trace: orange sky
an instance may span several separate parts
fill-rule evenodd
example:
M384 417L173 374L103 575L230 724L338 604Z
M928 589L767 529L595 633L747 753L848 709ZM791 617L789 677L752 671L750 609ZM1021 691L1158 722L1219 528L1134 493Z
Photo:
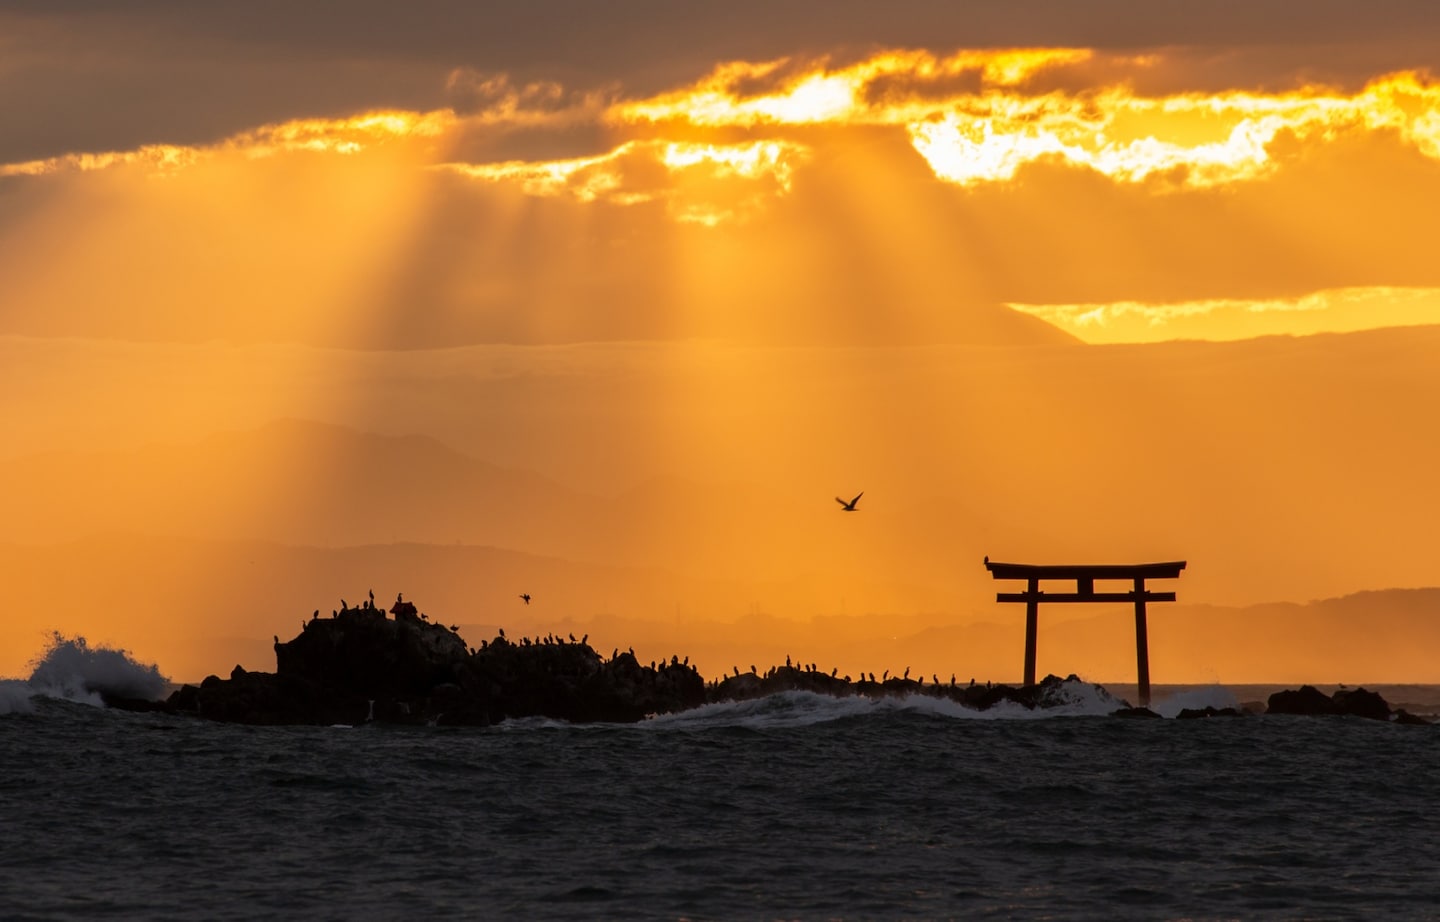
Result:
M622 4L583 47L536 15L423 5L404 23L321 4L261 26L165 4L0 12L0 346L5 570L25 609L0 632L0 674L18 674L50 628L126 645L182 678L267 662L266 637L385 580L475 631L608 619L723 669L769 641L736 637L737 618L772 617L838 660L933 631L1015 619L995 603L979 558L1062 562L1188 559L1180 600L1234 606L1440 584L1429 526L1440 510L1429 466L1440 444L1426 423L1440 395L1440 273L1430 241L1440 186L1440 87L1431 8L1392 2L1389 20L1325 2L1302 27L1265 2L1137 21L1133 4L1034 3L901 5L888 15L841 3L818 30L788 7L762 38L743 26L757 4L695 5L684 23L649 2ZM1341 651L1276 650L1271 677L1250 656L1169 647L1155 614L1156 681L1260 681L1346 667ZM924 671L1016 672L989 647L950 634L946 644L903 647ZM1363 662L1397 669L1365 680L1440 679L1400 655L1411 605ZM1113 671L1113 661L1073 637L1041 671ZM863 515L839 516L831 497L864 489ZM537 3L584 26L591 6ZM550 605L515 611L520 590Z

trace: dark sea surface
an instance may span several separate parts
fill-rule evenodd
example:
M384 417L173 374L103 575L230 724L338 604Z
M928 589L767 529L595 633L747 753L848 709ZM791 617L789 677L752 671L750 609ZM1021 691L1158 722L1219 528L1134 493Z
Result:
M0 684L0 919L169 919L652 918L656 919L1121 918L1440 918L1440 726L1403 726L1352 718L1257 717L1201 720L1132 720L1104 716L1115 702L1083 686L1072 704L1043 714L1003 709L978 714L936 699L831 699L798 692L628 724L575 726L537 720L476 729L378 727L256 728L116 711L61 698L33 696L21 682ZM1181 703L1226 703L1233 693L1219 687L1177 694L1158 708L1173 714ZM1437 707L1435 687L1412 687L1411 697Z

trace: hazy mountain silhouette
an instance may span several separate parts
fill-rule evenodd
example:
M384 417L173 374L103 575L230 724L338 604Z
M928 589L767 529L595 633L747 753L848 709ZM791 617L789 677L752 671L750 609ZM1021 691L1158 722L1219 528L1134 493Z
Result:
M412 544L485 546L631 573L637 584L607 599L576 591L567 615L609 611L644 618L738 617L754 610L800 620L818 615L935 613L934 625L984 615L1008 626L1014 613L998 612L982 558L1059 563L1188 559L1191 565L1174 586L1182 603L1321 598L1368 588L1440 583L1430 532L1440 514L1439 429L1421 424L1440 401L1440 327L1305 338L1107 348L855 350L751 350L606 347L571 350L481 350L419 359L286 350L243 355L126 347L124 355L164 357L149 388L171 390L193 370L214 390L263 362L284 388L322 380L347 401L330 412L380 429L440 434L401 437L294 419L123 451L95 439L84 449L0 460L0 504L12 542L34 544L105 534L268 542L305 547ZM233 571L237 563L218 551L203 567L134 563L162 582ZM551 581L504 585L501 605L528 591L544 613L555 594ZM853 484L866 490L860 515L838 515L833 497ZM267 581L229 583L221 595L251 607ZM116 401L145 407L156 392L115 383ZM194 609L170 606L135 613L157 625ZM646 589L657 571L688 581L663 594ZM745 587L727 595L698 588L718 581ZM309 612L318 600L296 598L279 607ZM137 598L154 597L154 586L125 583ZM1091 612L1044 613L1047 625ZM70 572L87 572L83 554L75 554ZM22 402L16 425L37 416ZM57 611L85 611L55 596ZM61 596L80 591L58 576ZM66 428L96 424L65 415Z
M821 565L849 573L853 602L883 596L874 587L916 578L916 567L859 574L863 561L876 560L900 524L881 515L875 529L833 530L828 494L790 495L744 483L699 483L660 477L613 496L588 495L539 476L470 458L429 437L376 435L325 424L284 419L253 430L217 434L189 444L155 445L132 452L48 453L0 462L0 504L10 511L10 524L29 542L63 541L94 535L130 533L215 540L258 540L319 547L397 543L480 545L612 565L672 569L702 579L805 580ZM783 548L808 548L806 556L787 557ZM921 600L910 592L899 598Z

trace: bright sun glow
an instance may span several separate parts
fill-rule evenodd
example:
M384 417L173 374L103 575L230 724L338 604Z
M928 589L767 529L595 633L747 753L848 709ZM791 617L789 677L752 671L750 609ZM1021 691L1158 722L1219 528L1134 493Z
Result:
M644 126L647 137L623 140L608 151L574 158L450 164L453 171L485 182L512 182L527 194L546 196L566 192L583 201L651 201L656 190L625 191L624 163L658 162L671 172L703 162L737 179L765 179L782 195L804 143L784 132L802 126L888 126L903 131L938 179L963 186L1008 181L1027 165L1050 161L1095 171L1118 182L1137 183L1164 177L1159 188L1204 188L1262 178L1276 168L1271 146L1283 135L1302 142L1325 143L1348 133L1393 132L1427 157L1440 158L1440 87L1415 72L1392 73L1349 95L1314 86L1276 95L1237 91L1152 97L1137 95L1121 79L1069 90L1036 85L1046 75L1063 83L1070 70L1095 64L1099 55L1085 48L960 52L944 57L921 51L885 52L842 67L787 61L727 63L691 86L645 99L604 103L593 93L570 102L557 84L512 87L504 77L470 78L484 106L472 113L383 111L341 119L303 119L262 127L208 146L147 145L131 151L84 153L0 166L0 177L138 164L161 174L186 167L223 149L258 157L297 151L352 153L399 138L444 136L473 125L495 130L593 118L621 135ZM1154 56L1105 59L1114 73L1139 73L1155 64ZM744 143L698 139L695 134L738 129L762 135Z
M129 151L82 153L0 166L0 178L136 164L158 175L173 172L222 151L240 151L255 158L300 151L347 154L401 138L439 138L476 126L490 131L593 119L620 135L642 129L646 137L622 140L608 151L570 158L446 164L458 174L493 183L512 183L526 194L634 204L672 196L670 191L632 187L644 163L659 164L672 174L703 165L733 180L765 180L774 195L789 191L791 170L803 157L807 145L785 132L806 126L881 126L902 130L938 179L962 186L1010 181L1027 165L1050 162L1094 171L1120 183L1160 181L1156 189L1208 188L1263 178L1277 167L1271 147L1282 136L1309 143L1327 143L1346 134L1393 132L1427 157L1440 158L1440 87L1413 71L1381 77L1351 95L1312 86L1278 95L1235 91L1151 97L1135 94L1122 77L1155 66L1155 56L1105 58L1087 49L1023 49L935 55L924 51L886 51L845 66L787 61L725 63L693 85L645 99L605 102L594 93L571 98L555 83L513 87L505 77L455 76L482 104L473 113L377 111L343 119L304 119L260 127L209 146L148 145ZM1119 75L1096 85L1071 72L1100 62ZM744 142L704 138L705 133L739 130L761 136ZM679 206L671 214L683 220L689 209ZM1082 88L1055 89L1054 82Z

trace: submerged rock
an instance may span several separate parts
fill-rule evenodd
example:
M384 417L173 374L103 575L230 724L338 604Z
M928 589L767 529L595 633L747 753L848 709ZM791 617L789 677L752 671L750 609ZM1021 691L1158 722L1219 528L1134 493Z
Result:
M1247 715L1243 711L1232 707L1218 708L1211 706L1197 709L1193 708L1184 708L1176 715L1176 719L1204 719L1218 717L1241 717Z
M1412 714L1403 709L1397 709L1394 713L1392 718L1394 723L1405 725L1431 725L1432 721L1420 716Z

